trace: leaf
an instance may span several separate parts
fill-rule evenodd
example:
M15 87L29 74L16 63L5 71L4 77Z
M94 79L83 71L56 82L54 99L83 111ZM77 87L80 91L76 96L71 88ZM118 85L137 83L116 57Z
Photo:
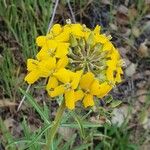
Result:
M46 116L48 115L45 115L43 110L42 109L31 95L28 94L30 93L26 93L23 89L19 88L22 94L24 94L29 102L35 109L39 114L44 121L48 124L50 124L50 122L47 118Z
M148 120L148 111L147 110L143 110L140 114L139 116L139 120L141 124L145 124Z
M87 148L93 145L94 144L90 143L88 144L82 144L82 145L75 148L73 149L76 150L82 150L89 149Z
M14 102L12 102L8 99L0 99L0 107L6 107L15 106L18 105Z
M132 63L126 68L125 72L128 77L134 76L132 75L136 72L137 64Z
M79 126L81 135L84 140L85 137L85 133L82 120L81 120L77 114L75 112L71 111L71 114L73 117L77 122Z
M49 124L45 126L41 131L41 132L38 133L37 136L33 137L35 138L29 141L31 142L27 145L26 149L27 148L31 147L34 143L37 143L38 139L52 126L52 124Z
M113 100L115 101L111 102L110 106L113 108L117 107L118 106L123 102L119 100Z

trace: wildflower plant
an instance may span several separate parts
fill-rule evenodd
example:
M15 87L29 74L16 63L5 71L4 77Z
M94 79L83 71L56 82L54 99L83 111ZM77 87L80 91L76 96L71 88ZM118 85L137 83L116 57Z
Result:
M41 36L37 37L36 42L40 49L36 56L36 59L27 59L27 67L28 73L25 78L28 84L32 84L36 82L39 78L47 78L46 90L48 94L52 99L59 96L63 96L64 100L60 106L55 119L55 123L51 129L49 134L50 138L48 140L47 145L50 145L52 141L60 122L60 119L65 109L69 109L71 110L75 109L76 103L83 103L84 108L90 107L95 105L95 99L100 99L107 95L116 84L121 82L121 76L123 73L122 68L123 62L117 50L111 42L111 36L107 36L101 33L101 27L98 25L92 30L86 27L86 25L78 24L80 23L72 24L69 19L66 25L62 26L59 24L54 24L49 33L45 36Z

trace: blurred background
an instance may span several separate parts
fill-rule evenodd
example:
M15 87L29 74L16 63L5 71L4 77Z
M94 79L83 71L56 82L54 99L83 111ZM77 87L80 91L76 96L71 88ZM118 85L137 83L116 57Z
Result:
M123 81L99 104L99 109L84 110L84 112L77 109L76 112L84 115L89 114L85 117L88 123L99 125L94 127L89 125L89 130L85 128L85 134L90 135L89 139L83 140L76 126L74 126L68 121L65 128L61 127L58 134L55 145L61 150L67 150L72 149L78 150L82 149L105 150L136 150L141 149L146 150L150 150L150 0L60 0L57 7L53 23L65 24L66 19L70 18L74 22L85 24L90 28L94 28L97 24L102 27L102 33L113 35L112 42L117 48L125 62ZM35 43L36 37L40 35L46 35L49 23L54 12L55 0L0 0L0 150L9 149L15 149L22 150L26 143L22 141L23 145L19 145L19 140L24 138L31 141L30 136L38 133L43 126L43 122L36 110L31 104L24 102L19 111L17 113L17 108L23 96L18 89L21 87L26 91L27 85L24 81L24 77L27 73L26 66L26 62L28 58L35 58L38 48ZM30 92L40 107L48 108L51 121L54 118L58 105L56 101L50 101L46 93L42 88L42 84L41 82L30 88ZM33 146L28 149L40 149L40 147ZM11 146L7 148L8 144L12 144ZM64 143L69 143L65 147Z

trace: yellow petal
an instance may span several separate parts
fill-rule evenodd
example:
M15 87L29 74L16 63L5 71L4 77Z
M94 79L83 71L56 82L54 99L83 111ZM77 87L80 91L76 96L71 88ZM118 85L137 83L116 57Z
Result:
M119 68L118 66L116 75L115 80L118 84L119 83L122 81L121 78L121 74L123 74L122 68L120 66Z
M38 46L43 46L46 42L46 36L39 36L36 38L36 42Z
M51 97L55 97L60 95L64 93L65 91L65 89L63 85L59 85L61 86L57 86L54 90L49 92L49 93Z
M90 87L90 94L95 95L99 95L100 91L100 85L98 80L94 80L91 86Z
M56 50L58 43L54 40L47 40L46 44L48 49L51 49L49 50L54 51L55 48Z
M74 90L68 90L70 91L65 91L65 103L67 108L71 109L71 110L75 108L75 97Z
M107 71L106 69L106 74L107 80L112 82L116 79L114 79L114 74L113 76L114 72L114 69L113 71L111 67L108 67Z
M101 29L101 26L97 25L96 26L94 30L94 33L97 34L99 34Z
M58 43L58 46L56 50L56 54L55 54L57 58L61 58L67 55L69 51L68 52L69 44L70 43Z
M27 62L27 70L30 71L37 69L38 65L39 62L36 60L32 59L28 59Z
M58 60L56 67L57 69L64 68L66 67L69 61L67 56L64 57Z
M85 96L83 100L83 103L85 108L89 106L93 106L94 104L93 95L89 94L85 95Z
M58 85L58 80L54 77L53 76L49 78L48 83L46 87L47 90L49 90L53 88L53 89L57 87Z
M60 82L65 83L69 83L70 81L70 71L66 69L62 68L60 69L55 73L53 74Z
M103 44L107 42L108 40L106 36L102 34L98 35L100 34L96 34L95 37L95 41L98 43L102 43Z
M111 67L111 70L116 70L117 64L117 60L111 59L113 60L109 60L107 61L107 65L110 69Z
M56 35L55 40L59 42L68 42L69 40L70 32L71 31L67 30L62 32L57 36Z
M109 41L105 43L104 44L102 50L104 51L108 51L112 50L113 46L111 42Z
M71 27L71 33L76 36L83 37L84 36L83 27L81 24L72 24Z
M37 54L36 57L39 61L41 61L45 59L49 59L47 58L51 57L51 53L49 53L47 49L46 50L44 46Z
M56 59L51 57L47 59L40 62L39 64L39 68L40 76L43 77L48 77L53 69L56 67Z
M104 83L100 84L100 92L98 96L100 98L101 98L108 94L108 92L112 89L112 85L111 87L107 82L102 82Z
M32 72L28 73L24 80L28 82L28 84L32 84L38 80L40 76L39 77L39 73L38 70L33 70L35 71L30 71Z
M78 71L74 74L73 79L71 83L72 88L75 89L78 87L81 77L81 76L83 72L82 70L80 71Z
M54 36L56 36L62 32L62 28L60 24L56 24L52 27L51 32L52 32Z
M82 99L84 96L84 94L82 90L79 90L75 92L75 101L77 101L82 100Z
M53 57L55 55L55 51L57 47L57 42L53 40L46 40L46 41L42 48L38 53L36 56L38 60L41 60L39 61L46 59L50 57Z
M85 90L87 90L91 87L90 86L92 83L94 79L94 74L90 72L89 72L85 74L84 74L81 79L80 82L80 87Z

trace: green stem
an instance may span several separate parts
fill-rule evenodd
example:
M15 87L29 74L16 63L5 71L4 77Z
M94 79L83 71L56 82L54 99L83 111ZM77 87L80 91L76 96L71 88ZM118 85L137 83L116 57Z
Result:
M57 113L53 122L53 125L48 132L48 136L47 143L45 149L46 150L52 150L52 146L53 140L55 136L56 133L61 121L63 114L63 113L65 109L65 101L63 100L59 108L58 109Z

